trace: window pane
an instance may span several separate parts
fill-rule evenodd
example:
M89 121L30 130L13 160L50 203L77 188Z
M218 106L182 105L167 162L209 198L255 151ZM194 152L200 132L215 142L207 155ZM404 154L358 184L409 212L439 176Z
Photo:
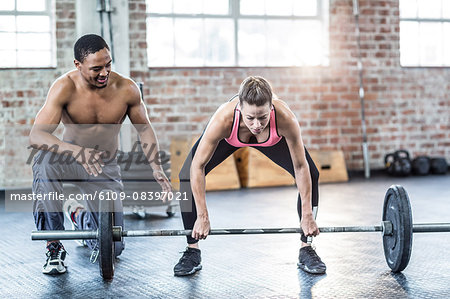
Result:
M229 1L227 0L203 0L203 12L206 14L216 14L225 15L229 13Z
M264 0L240 0L240 14L247 15L264 15L265 11Z
M307 21L299 21L295 22L295 26L293 29L291 34L294 40L292 47L295 47L294 65L306 65L311 66L316 65L320 65L325 56L324 51L325 47L322 43L322 34L321 21L309 20Z
M20 11L45 11L46 9L46 0L17 0L17 10Z
M22 32L50 32L50 17L48 16L17 16L17 31Z
M16 67L16 51L14 50L10 50L6 51L0 50L0 57L2 57L2 59L0 59L0 67Z
M51 51L18 51L17 54L18 67L47 67L52 65L51 55Z
M147 45L148 45L147 49L149 64L151 66L174 66L174 55L173 32L173 22L172 18L148 18L147 25Z
M266 38L265 34L266 30L266 25L264 20L239 20L238 41L239 65L244 66L262 66L266 65Z
M266 0L266 5L265 9L266 15L276 15L285 16L292 15L293 13L293 5L292 0Z
M172 1L170 0L147 0L147 12L152 13L172 13Z
M418 0L418 17L421 18L441 18L441 0Z
M203 55L203 51L205 48L202 43L202 30L203 24L202 19L193 19L179 18L175 20L175 25L174 29L175 37L175 64L179 66L200 66L204 65Z
M202 9L202 0L188 0L190 1L182 0L173 0L173 9L174 13L179 14L201 14L203 10Z
M51 48L51 34L49 33L19 33L17 36L17 49L20 50L50 50Z
M14 0L1 0L0 3L0 10L4 10L9 11L14 10L15 7Z
M446 19L450 19L450 1L447 0L442 2L442 17Z
M444 56L444 65L446 66L450 66L450 38L448 38L450 35L450 23L448 22L447 22L443 24L443 40L444 46L443 50Z
M424 66L438 66L442 64L442 23L421 22L419 23L420 45L420 64Z
M15 17L13 16L0 16L0 31L15 32Z
M318 13L317 9L318 3L317 5L317 0L294 0L294 15L299 16L316 16Z
M233 65L235 61L234 54L234 23L232 20L212 19L206 19L204 24L205 28L205 35L206 65L211 66L216 66Z
M292 35L293 23L295 22L288 20L272 20L267 22L267 35L266 37L268 41L267 60L271 65L276 66L285 66L292 65L294 61L294 55L296 48L294 45L299 42L299 39ZM282 32L284 34L279 34Z
M16 34L14 33L0 33L0 50L15 50L16 48ZM4 58L3 56L2 59Z
M147 11L153 13L160 13L174 14L172 18L166 20L167 24L163 24L162 18L148 17L147 26L148 57L150 66L232 66L236 64L243 66L268 66L319 65L327 62L328 44L324 39L327 22L319 19L309 20L305 19L297 20L291 20L290 16L319 16L319 5L317 0L167 0L147 0ZM237 17L238 26L237 38L235 34L235 19L230 14L230 8L235 4L239 5L239 14L253 16L278 16L274 18L266 17L249 19ZM201 14L216 15L227 15L227 18L202 17ZM236 37L238 41L238 58L235 57ZM189 17L181 17L176 14L189 14ZM325 2L324 9L328 7Z
M405 18L417 18L417 0L400 0L399 4L400 12L400 17Z
M400 60L401 66L419 66L419 29L418 22L402 21L400 23Z

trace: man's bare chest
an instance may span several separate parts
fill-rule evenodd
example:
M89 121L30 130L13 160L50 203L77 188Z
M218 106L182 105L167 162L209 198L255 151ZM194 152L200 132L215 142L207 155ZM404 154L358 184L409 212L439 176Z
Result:
M117 124L122 122L125 117L127 109L127 105L124 100L123 100L118 97L113 97L108 99L104 98L98 98L79 97L71 100L66 106L65 111L66 117L70 118L69 122L76 124Z

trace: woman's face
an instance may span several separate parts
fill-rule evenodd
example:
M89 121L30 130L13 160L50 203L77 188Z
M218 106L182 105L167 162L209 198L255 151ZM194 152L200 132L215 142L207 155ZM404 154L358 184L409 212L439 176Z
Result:
M266 127L269 123L271 108L270 102L262 106L251 105L244 101L241 106L242 119L244 123L253 135L257 135L261 133Z

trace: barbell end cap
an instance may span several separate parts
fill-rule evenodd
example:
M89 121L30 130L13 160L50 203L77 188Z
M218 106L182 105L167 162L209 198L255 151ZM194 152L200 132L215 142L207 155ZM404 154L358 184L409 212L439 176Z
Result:
M382 231L382 235L385 236L392 236L393 234L393 226L391 221L382 221L381 223Z

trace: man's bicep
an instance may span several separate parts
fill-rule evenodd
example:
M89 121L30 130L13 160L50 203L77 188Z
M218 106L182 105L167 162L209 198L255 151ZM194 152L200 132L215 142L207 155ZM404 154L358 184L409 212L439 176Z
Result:
M139 100L139 102L138 103L134 103L128 107L128 111L127 113L130 120L134 125L144 124L148 124L149 122L148 113L147 115L147 110L143 102Z
M127 114L131 122L135 125L144 124L148 124L150 123L148 115L147 109L144 102L141 97L141 94L138 87L134 82L130 82L128 87L128 91L130 96L128 106Z

